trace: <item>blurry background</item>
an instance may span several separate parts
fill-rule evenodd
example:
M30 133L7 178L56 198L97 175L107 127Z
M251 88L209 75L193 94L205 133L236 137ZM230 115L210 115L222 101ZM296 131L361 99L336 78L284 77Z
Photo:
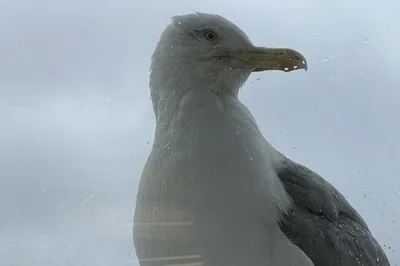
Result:
M384 248L393 265L400 263L400 31L400 20L395 12L400 6L395 0L375 2L371 1L283 0L279 1L257 0L192 1L78 0L0 0L0 265L100 265L137 265L132 238L132 214L138 181L152 144L154 121L148 87L149 59L160 34L172 15L198 11L218 13L237 23L257 45L291 47L300 51L308 58L309 72L272 72L253 74L241 94L241 98L254 114L266 138L278 149L291 158L312 168L336 186L361 213Z

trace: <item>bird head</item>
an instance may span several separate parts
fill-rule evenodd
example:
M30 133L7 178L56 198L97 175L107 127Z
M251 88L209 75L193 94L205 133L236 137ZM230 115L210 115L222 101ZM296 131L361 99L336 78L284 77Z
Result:
M307 69L307 64L303 55L293 49L283 48L272 48L260 47L253 45L248 36L238 26L221 16L203 13L194 13L173 17L171 22L164 30L152 56L150 83L151 89L169 88L202 89L207 88L218 94L237 94L238 89L242 86L252 72L272 70L281 70L287 72L299 69Z

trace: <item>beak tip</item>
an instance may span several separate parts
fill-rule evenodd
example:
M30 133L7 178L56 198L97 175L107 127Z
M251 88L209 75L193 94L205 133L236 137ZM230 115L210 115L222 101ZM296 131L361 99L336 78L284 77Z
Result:
M308 69L308 65L306 59L303 59L302 63L304 67L304 70L307 71Z

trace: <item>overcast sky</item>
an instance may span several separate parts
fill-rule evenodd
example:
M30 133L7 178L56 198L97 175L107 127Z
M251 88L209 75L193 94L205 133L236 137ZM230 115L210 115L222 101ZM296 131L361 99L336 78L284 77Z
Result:
M148 87L149 59L160 34L172 15L198 11L217 13L233 21L246 31L256 45L289 47L301 51L308 59L309 71L288 73L274 72L253 74L241 93L241 98L252 112L269 142L289 157L315 170L336 186L363 216L395 266L400 261L400 20L395 12L400 6L396 1L292 0L270 1L262 0L152 1L120 0L0 0L0 265L60 266L97 265L137 266L132 238L132 214L139 177L153 141L154 121Z

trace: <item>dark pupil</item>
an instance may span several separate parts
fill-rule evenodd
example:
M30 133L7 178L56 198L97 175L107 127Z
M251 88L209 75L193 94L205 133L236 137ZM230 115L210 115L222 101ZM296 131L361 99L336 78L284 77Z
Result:
M214 35L212 32L208 32L207 34L206 32L206 38L210 40L214 39L215 36Z

